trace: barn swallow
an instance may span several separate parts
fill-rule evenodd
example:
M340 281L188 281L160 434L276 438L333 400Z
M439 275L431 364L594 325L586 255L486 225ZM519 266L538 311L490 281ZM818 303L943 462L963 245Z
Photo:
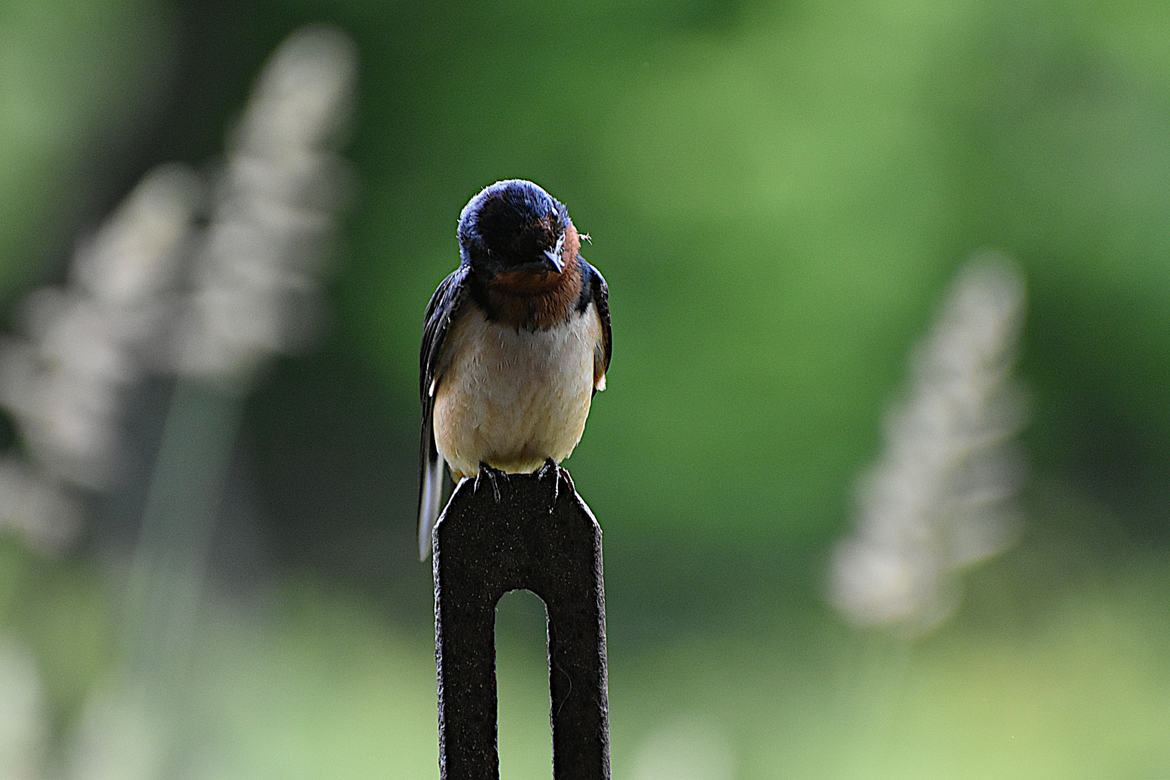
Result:
M495 490L499 474L554 471L553 479L569 478L559 466L580 441L594 394L603 389L611 355L611 328L607 285L602 275L579 255L581 237L564 206L533 182L515 179L496 182L475 195L461 211L457 232L461 265L441 282L426 308L420 359L420 390L423 409L420 454L419 552L423 561L429 555L443 491L442 469L445 462L454 481L486 475Z

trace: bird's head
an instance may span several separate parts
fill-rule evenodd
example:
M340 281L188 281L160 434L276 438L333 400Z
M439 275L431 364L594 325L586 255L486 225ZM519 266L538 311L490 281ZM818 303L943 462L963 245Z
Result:
M539 186L527 180L514 179L497 182L485 188L471 199L461 212L458 230L462 263L488 278L501 274L559 275L574 261L579 241L565 206Z

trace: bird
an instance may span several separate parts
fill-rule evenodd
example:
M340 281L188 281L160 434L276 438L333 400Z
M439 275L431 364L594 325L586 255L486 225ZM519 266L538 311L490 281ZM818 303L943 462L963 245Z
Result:
M607 282L580 254L581 241L590 237L577 231L565 206L533 181L509 178L491 184L472 197L460 213L457 231L460 265L440 283L425 309L420 357L421 434L420 443L418 540L420 561L428 558L443 493L443 468L445 464L455 483L475 475L477 489L485 476L499 500L496 479L507 474L536 473L573 482L560 464L579 444L595 393L604 390L613 347Z

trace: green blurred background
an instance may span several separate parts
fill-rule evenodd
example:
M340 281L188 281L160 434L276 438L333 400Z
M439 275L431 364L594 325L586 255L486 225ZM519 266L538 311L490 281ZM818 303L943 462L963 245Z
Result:
M433 289L457 262L456 217L469 196L497 178L531 177L567 204L610 288L616 344L606 392L597 398L582 445L566 465L605 530L613 776L624 778L1170 778L1170 113L1170 9L1162 3L1031 0L810 2L415 3L104 0L7 0L0 12L0 301L8 331L30 290L67 281L70 253L156 164L177 160L200 167L216 160L266 58L297 27L324 20L352 38L359 63L355 122L344 149L354 186L326 285L327 323L314 348L272 361L243 399L224 492L188 636L160 685L143 684L126 658L126 573L138 545L135 485L95 500L77 539L62 552L40 553L14 532L0 536L0 643L13 659L0 682L34 704L19 710L13 777L421 778L437 776L431 569L414 558L420 315ZM923 635L854 628L829 605L826 584L833 545L853 528L854 484L882 449L882 413L905 385L907 360L961 262L988 246L1016 258L1027 280L1028 308L1018 373L1030 399L1019 541L962 576L963 600L949 620ZM501 759L505 778L549 776L541 605L519 595L505 600L500 621ZM1 416L7 449L21 453L19 426ZM149 442L158 410L128 421ZM157 706L180 727L142 716Z

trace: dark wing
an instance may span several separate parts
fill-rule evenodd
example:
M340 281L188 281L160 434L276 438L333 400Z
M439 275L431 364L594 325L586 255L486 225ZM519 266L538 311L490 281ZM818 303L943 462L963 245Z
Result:
M419 559L425 561L431 550L431 534L439 513L443 489L443 463L436 446L433 427L434 396L437 379L436 373L446 337L452 323L468 297L468 267L462 265L441 283L429 302L424 317L423 335L420 353L420 395L422 403L422 416L419 463Z
M608 369L612 353L612 335L611 320L608 299L608 286L600 272L581 257L578 257L582 268L584 281L581 297L578 303L578 310L584 312L591 301L594 305L602 325L602 341L596 346L594 366L594 394L605 387L605 375Z

